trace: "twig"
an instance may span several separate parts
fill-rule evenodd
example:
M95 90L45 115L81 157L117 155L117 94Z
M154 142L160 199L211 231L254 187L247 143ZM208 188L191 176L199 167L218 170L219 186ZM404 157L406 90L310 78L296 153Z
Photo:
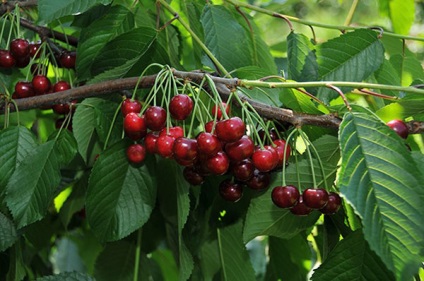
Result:
M10 1L2 2L0 5L0 16L15 9L16 5L17 5L21 8L26 8L33 7L37 6L38 2L37 0L29 0L25 1Z

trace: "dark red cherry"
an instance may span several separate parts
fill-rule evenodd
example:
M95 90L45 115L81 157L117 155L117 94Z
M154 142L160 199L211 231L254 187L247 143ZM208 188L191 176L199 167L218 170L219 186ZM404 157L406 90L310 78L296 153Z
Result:
M42 95L47 93L50 91L51 83L49 79L44 75L37 75L33 77L32 82L33 87L36 94L37 95Z
M198 147L196 139L192 139L183 137L180 137L174 140L173 150L174 158L177 160L181 160L186 163L189 164L189 163L194 161L197 157L197 152L198 154L197 147Z
M53 92L59 92L67 90L69 90L71 87L69 83L65 81L61 80L62 81L59 81L53 85Z
M183 171L183 175L186 181L190 183L192 185L201 185L204 181L204 177L196 171L194 167L185 167Z
M165 158L172 158L173 156L173 147L175 139L176 138L168 134L160 134L156 142L156 153Z
M405 139L407 138L409 134L409 130L406 124L406 123L401 120L399 120L395 119L388 122L387 125L393 130L401 137Z
M17 96L17 98L25 98L35 96L35 93L31 82L20 81L15 84L15 92Z
M145 136L144 141L147 152L151 153L153 154L157 152L156 149L156 143L158 138L158 134L155 132L150 132Z
M193 107L193 102L189 96L188 95L178 94L171 99L169 106L169 110L172 117L177 120L184 120L189 116L192 111Z
M255 169L252 178L246 182L246 185L250 188L256 190L263 190L267 188L269 186L270 182L270 174L268 173L261 172L257 169Z
M147 126L150 130L155 131L159 131L165 127L167 114L164 108L157 106L151 106L146 110L145 114Z
M321 213L329 215L332 214L336 213L339 209L341 205L341 200L340 196L336 193L334 192L330 192L328 195L328 201L326 205L322 208L320 210Z
M247 135L243 135L240 139L236 141L231 143L227 143L225 146L225 151L230 159L235 162L237 162L250 157L253 153L255 148L254 143Z
M245 131L246 127L244 122L238 117L232 117L232 118L224 120L219 121L216 125L216 133L218 137L221 141L228 142L234 142L240 139L245 133Z
M231 171L236 179L243 182L250 180L254 175L254 172L255 168L251 160L249 159L245 159L232 165Z
M260 137L261 140L266 142L269 141L268 137L266 135L265 131L262 129L258 131L258 133ZM276 129L270 129L272 130L268 130L270 131L268 132L270 136L272 141L276 140L277 138L278 140L278 136L276 131L274 130Z
M18 39L13 39L10 44L10 51L15 58L16 59L25 57L29 57L30 53L29 43L26 39L16 38Z
M127 157L130 163L139 164L143 162L145 158L146 154L146 150L144 146L140 144L132 144L127 148L126 153Z
M75 68L76 58L76 52L72 51L66 51L62 52L59 58L60 65L61 67L70 69Z
M6 50L0 50L0 67L9 68L15 66L16 61L14 57L13 56L10 51Z
M220 151L222 150L222 146L220 140L214 135L210 133L206 132L201 132L197 137L198 150L199 154L202 154L209 157L214 155Z
M277 152L279 160L277 166L281 166L284 164L282 163L287 163L290 156L291 150L290 145L285 143L287 142L286 141L281 139L278 139L273 141L273 143L277 146L275 147L274 147Z
M132 112L137 114L140 113L142 107L140 102L138 100L134 100L127 98L122 102L121 109L122 114L124 117L128 114ZM147 118L146 120L146 125L147 123Z
M222 181L219 186L219 193L222 198L227 201L236 202L242 197L243 193L243 188L241 184L231 182L231 180L227 179L223 181Z
M214 125L214 121L213 120L208 122L205 124L205 132L212 133L212 130Z
M211 110L212 117L215 118L215 115L217 120L221 120L223 115L223 113L220 105L214 105ZM230 110L230 106L227 103L223 102L221 104L225 111L228 116Z
M278 163L279 160L277 151L271 146L265 146L264 149L260 149L260 148L256 150L255 151L252 156L252 161L255 166L258 170L262 172L266 172L270 171L276 167Z
M29 46L29 53L30 57L35 58L39 58L41 55L40 46L41 48L41 43L30 43Z
M29 55L25 57L23 57L15 58L16 62L15 60L15 66L19 68L23 68L29 65L30 61L30 57Z
M146 125L144 116L140 116L136 113L130 113L125 116L123 125L125 133L130 139L134 140L138 140L144 137L147 133L147 127Z
M298 203L293 207L289 209L292 214L299 216L305 216L311 213L313 209L310 208L304 204L304 200L302 195L300 195L299 198Z
M176 139L176 138L183 137L184 135L184 131L182 127L180 126L174 126L167 129L168 128L164 128L160 131L159 136L168 134Z
M209 171L213 174L218 175L222 175L226 173L229 167L230 162L228 157L225 152L221 151L215 155L211 157L206 160L206 166Z
M298 190L295 186L291 185L286 185L288 186L279 186L275 187L272 191L271 197L274 204L279 207L282 208L290 208L296 205L299 199L300 195L300 194Z
M324 189L319 188L315 189L313 188L309 188L304 190L302 194L303 196L303 200L306 206L313 209L319 209L324 208L328 201L328 192Z

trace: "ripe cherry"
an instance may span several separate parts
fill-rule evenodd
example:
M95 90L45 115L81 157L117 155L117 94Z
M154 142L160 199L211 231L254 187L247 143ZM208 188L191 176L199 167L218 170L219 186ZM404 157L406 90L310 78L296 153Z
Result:
M20 81L15 84L15 92L17 96L17 98L25 98L35 96L35 93L31 82Z
M231 182L231 180L227 179L223 181L222 181L219 186L219 193L223 199L229 201L233 202L237 202L242 197L243 193L243 188L241 184Z
M292 214L299 216L305 216L311 213L313 209L309 208L304 202L303 196L301 194L299 197L298 203L293 207L289 209Z
M287 163L290 156L291 150L290 145L285 143L287 142L286 141L281 139L277 139L272 142L276 145L275 150L277 151L279 160L277 166L281 166L284 164L282 163ZM285 160L284 158L285 156Z
M37 75L33 77L32 82L33 87L36 94L38 95L42 95L48 93L50 89L51 85L51 83L49 79L44 75Z
M229 167L230 162L228 157L225 152L221 151L215 155L207 159L205 164L206 164L207 169L213 174L218 175L222 175L226 173Z
M341 200L340 196L336 193L334 192L330 192L328 195L328 203L322 208L320 210L321 213L329 215L332 214L336 213L339 209L341 205Z
M192 139L183 137L179 137L174 141L173 150L174 158L177 160L181 160L184 164L184 162L189 163L194 161L197 157L197 147L198 147L196 139Z
M71 88L70 84L68 82L64 81L60 80L62 81L59 81L53 85L53 92L58 92L68 90Z
M16 61L14 57L13 56L10 51L6 50L0 50L0 67L9 68L13 67L15 65Z
M190 183L192 185L201 185L204 181L204 177L196 171L194 167L185 167L183 171L183 175L186 181Z
M156 153L165 158L172 158L173 156L173 147L175 139L175 137L174 137L169 134L160 134L156 142Z
M215 115L217 120L221 120L223 115L223 113L221 108L222 107L218 105L214 105L211 110L212 117L215 118ZM225 111L228 116L230 110L230 106L227 103L223 102L221 104Z
M124 117L128 114L132 112L137 114L140 113L142 107L140 102L138 100L134 100L127 98L122 102L121 109L122 114ZM147 118L146 120L146 125L147 123Z
M139 164L143 162L145 158L146 154L146 150L144 146L140 144L132 144L127 148L126 153L127 157L130 163Z
M402 120L398 120L396 119L388 122L387 125L393 130L401 137L405 139L407 138L409 134L409 130L406 124Z
M251 160L251 159L248 158L234 164L233 164L231 169L234 176L237 180L244 182L249 180L254 176L254 172L255 168Z
M27 66L30 62L30 57L29 55L25 57L23 57L15 58L16 62L15 60L15 66L19 68L23 68Z
M247 135L243 135L240 139L236 141L231 143L227 143L225 146L225 150L228 156L232 161L237 162L250 157L253 153L255 148L254 143Z
M216 127L216 133L218 137L221 141L228 142L234 142L240 139L245 133L246 127L244 122L238 117L232 117L232 118L224 120L217 122Z
M269 186L270 182L270 174L268 173L261 172L257 169L255 169L253 175L253 177L249 180L246 183L249 188L256 190L263 190L267 188Z
M177 120L184 120L189 116L192 111L193 107L193 102L189 96L187 95L182 94L178 94L171 99L169 106L169 110L172 117Z
M16 38L18 39L13 39L10 44L10 51L15 58L16 59L20 58L29 57L30 54L29 43L26 39Z
M309 188L304 190L302 194L304 203L306 206L312 209L319 209L324 208L328 201L328 194L326 190L324 189L319 188L315 189L313 188Z
M39 50L41 46L41 43L30 43L29 46L29 53L30 57L35 58L39 58L41 56L41 52Z
M155 132L148 132L144 139L144 143L147 151L148 152L153 154L157 152L156 149L156 143L158 138L158 134Z
M282 208L290 208L296 205L299 199L300 195L299 191L298 190L295 186L291 185L286 185L288 186L279 186L275 187L272 191L271 197L274 204L279 207Z
M176 139L176 138L183 137L184 135L184 131L182 127L180 126L174 126L167 129L168 128L164 128L160 131L159 136L168 134Z
M76 58L76 52L72 51L66 51L62 52L59 58L59 62L61 67L70 69L75 68Z
M214 135L210 133L206 132L202 132L196 137L197 141L199 154L202 154L209 157L213 156L223 149L220 140Z
M128 137L133 140L138 140L144 137L147 133L147 129L145 120L144 116L140 116L136 113L130 113L125 116L123 125L124 129L125 132Z
M207 122L205 125L205 132L212 133L212 131L215 121L212 120L212 121Z
M277 151L271 146L265 146L264 149L260 149L260 148L255 151L252 156L252 160L254 165L258 170L262 172L266 172L270 171L276 167L278 163L279 159Z
M259 136L262 141L267 141L269 140L267 136L266 135L265 131L262 129L258 131ZM268 132L270 136L272 141L276 140L277 138L278 140L278 136L276 131L274 130L276 129L272 129Z
M165 127L167 114L164 108L157 106L151 106L146 110L145 114L147 126L150 130L157 131L159 131Z

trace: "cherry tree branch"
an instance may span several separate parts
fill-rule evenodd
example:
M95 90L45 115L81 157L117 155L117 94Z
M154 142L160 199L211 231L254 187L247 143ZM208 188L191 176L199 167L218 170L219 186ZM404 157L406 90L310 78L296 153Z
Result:
M2 3L0 5L0 15L2 15L15 9L16 5L17 5L22 8L26 8L33 7L38 5L38 1L36 0L28 0L26 1L2 1Z

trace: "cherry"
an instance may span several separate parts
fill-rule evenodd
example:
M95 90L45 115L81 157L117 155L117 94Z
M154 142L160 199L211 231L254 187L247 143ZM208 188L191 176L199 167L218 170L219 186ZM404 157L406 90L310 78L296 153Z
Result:
M25 98L35 96L35 93L31 82L20 81L15 84L15 92L17 96L17 98Z
M16 61L14 57L13 56L10 51L6 50L0 50L0 67L9 68L13 67L15 65Z
M270 136L272 141L276 140L277 138L278 140L278 136L276 131L274 130L276 129L272 129L268 132ZM265 141L269 139L267 137L264 130L262 129L258 131L259 136L262 141Z
M50 89L51 85L51 83L49 79L44 75L37 75L33 77L32 82L33 87L36 94L38 95L42 95L48 93Z
M212 117L215 118L216 115L217 120L218 120L222 119L222 115L223 115L222 111L221 106L217 105L214 105L211 110ZM230 106L227 103L223 102L221 104L223 108L224 108L227 115L228 115L230 110Z
M311 213L312 211L312 209L307 206L306 205L303 200L304 200L302 195L300 195L297 204L293 207L289 209L292 214L300 216L305 216Z
M227 143L225 146L225 151L230 159L235 162L237 162L250 157L253 153L255 148L254 143L247 135L243 135L240 139L236 141L231 143Z
M214 124L215 120L214 122L213 120L208 122L205 124L205 132L212 133L212 131Z
M174 141L173 150L174 157L177 161L181 160L183 164L184 162L188 164L189 163L194 161L197 157L197 141L194 139L187 138L183 137L179 137Z
M262 172L266 172L270 171L276 167L279 161L278 153L277 152L273 147L268 145L263 148L265 149L256 149L252 156L252 160L254 165L258 170Z
M272 191L271 197L274 204L279 207L282 208L290 208L296 205L299 199L300 195L300 194L298 190L295 186L291 185L286 185L288 186L279 186L275 187Z
M231 169L234 176L237 180L244 182L249 180L254 176L254 172L255 168L251 160L249 159L245 159L232 165L232 169Z
M233 202L237 202L242 197L243 193L243 188L241 184L231 182L231 180L227 179L223 181L222 181L219 186L219 193L223 199L229 201Z
M281 139L277 139L272 142L277 146L275 148L277 152L279 160L277 166L282 166L284 161L285 164L286 162L287 164L291 151L291 149L289 144L286 144L286 141ZM285 162L284 159L284 155L285 157ZM285 152L285 156L284 154Z
M30 57L29 55L25 57L19 57L14 59L16 59L15 64L15 66L19 68L23 68L29 65L30 61Z
M138 140L144 137L147 133L147 129L145 120L144 116L140 116L136 113L130 113L125 116L123 125L124 129L125 132L128 137L133 140Z
M312 188L308 188L303 191L303 198L304 204L308 207L312 209L319 209L324 208L328 201L328 194L326 190L324 189L318 188L316 189Z
M182 127L180 126L176 126L168 128L168 133L166 128L164 128L160 131L159 135L164 135L168 134L175 138L183 137L184 135L184 131Z
M229 159L225 152L221 151L215 155L207 159L205 165L206 163L206 168L213 174L218 175L222 175L226 173L229 167L229 163L230 163Z
M245 133L246 127L244 122L238 117L233 117L228 119L219 121L216 125L216 133L218 137L221 141L228 142L234 142L240 139Z
M140 113L142 107L140 102L137 100L132 100L128 98L122 102L121 109L121 111L124 117L128 114L132 112L137 114ZM147 118L146 120L146 125L147 123Z
M166 124L166 120L167 114L164 108L157 106L151 106L146 110L145 114L147 126L149 129L154 131L158 131L164 128Z
M193 107L193 102L189 96L188 95L178 94L171 99L169 106L169 110L172 117L177 120L184 120L189 116L192 111Z
M132 144L127 148L126 153L128 159L130 163L138 164L144 161L146 154L146 150L144 146L140 144Z
M269 186L270 182L270 177L269 173L260 172L258 169L255 169L253 173L253 177L249 180L246 183L249 188L256 190L263 190L267 188Z
M340 196L336 193L334 192L330 192L328 195L328 203L322 208L320 210L321 213L329 215L332 214L336 213L339 209L341 205L341 200Z
M148 152L153 154L157 152L156 149L156 143L158 138L158 134L154 132L148 132L144 139L144 143L147 151Z
M220 140L214 135L210 133L206 132L203 132L198 135L196 139L197 139L198 149L199 153L208 156L213 156L223 149Z
M75 68L76 58L76 52L72 51L63 51L60 56L59 59L60 66L64 67L62 68L66 68L70 69Z
M38 58L42 55L41 54L39 50L41 46L41 43L30 43L29 46L29 53L30 57L34 58Z
M10 51L15 58L16 59L25 57L29 57L30 53L29 43L26 39L16 38L18 39L13 39L10 44Z
M194 167L185 167L183 171L183 175L186 181L190 183L192 185L201 185L204 181L204 177L196 171Z
M60 118L58 119L57 119L55 123L55 127L56 129L60 129L62 126L65 120L65 118ZM73 128L72 127L72 122L69 122L68 126L66 128L70 131L72 132Z
M172 158L173 156L173 147L175 139L176 138L169 134L160 134L156 142L156 152L161 156L165 158Z
M406 124L402 120L398 120L396 119L388 122L387 125L393 130L402 138L406 139L407 138L409 134L409 130Z
M71 88L70 84L67 82L62 80L60 81L59 81L53 85L53 92L58 92L68 90Z

